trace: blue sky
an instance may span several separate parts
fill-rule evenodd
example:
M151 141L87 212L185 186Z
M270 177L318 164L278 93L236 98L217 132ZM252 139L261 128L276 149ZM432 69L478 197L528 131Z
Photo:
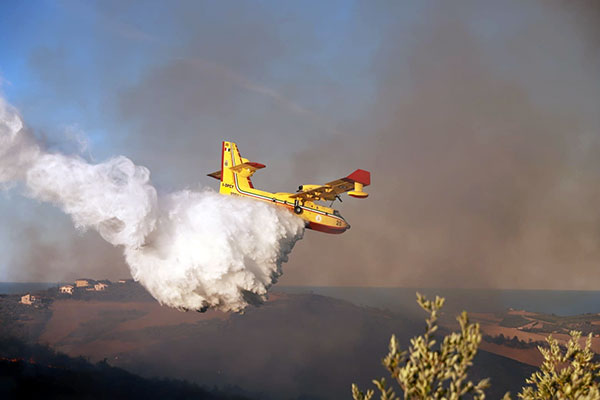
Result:
M59 135L62 126L76 125L84 130L101 157L112 152L103 148L112 137L126 134L118 119L107 114L119 93L138 82L153 67L158 68L174 60L190 58L189 41L197 39L196 34L191 38L185 27L190 21L180 24L165 2L146 3L142 8L138 5L124 6L118 3L68 1L64 2L39 1L35 2L3 2L0 34L3 39L1 71L4 83L2 89L7 99L18 107L32 126ZM270 23L269 33L276 31L278 35L274 58L266 65L242 59L248 55L237 56L235 51L244 52L242 48L230 51L207 47L210 53L201 55L203 60L241 75L259 86L267 85L275 90L291 81L314 85L325 79L332 85L343 87L352 82L348 98L353 99L355 110L363 108L373 89L368 77L369 64L377 40L349 41L350 36L361 23L352 11L356 6L351 2L337 2L292 7L275 3L259 2L251 6L247 17L230 14L232 20L239 18L251 24ZM206 6L189 7L200 13L197 24L203 24L200 34L214 34L222 39L236 34L235 21L228 23L229 14L237 11L235 6L224 7L208 2ZM332 100L309 93L310 99L293 99L300 103L310 103L306 107L325 105ZM243 68L252 68L251 76L243 76ZM316 76L305 76L306 69L314 71ZM235 37L225 45L235 47ZM60 107L52 106L59 99Z

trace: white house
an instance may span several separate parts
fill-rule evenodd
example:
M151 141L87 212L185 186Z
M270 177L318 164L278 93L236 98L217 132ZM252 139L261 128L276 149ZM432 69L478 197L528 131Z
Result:
M20 301L22 304L31 305L36 301L36 297L30 294L28 294L26 295L21 297L21 301Z
M94 287L95 291L101 291L105 290L108 286L107 284L99 282L100 283L95 284Z
M72 295L73 293L74 287L71 285L66 285L64 286L59 287L60 293L68 294Z
M87 279L77 279L75 282L75 286L78 287L86 287L90 286L90 281Z

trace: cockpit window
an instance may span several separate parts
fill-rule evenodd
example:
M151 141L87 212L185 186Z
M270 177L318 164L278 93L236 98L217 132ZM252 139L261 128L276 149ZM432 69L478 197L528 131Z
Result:
M341 215L338 210L334 210L333 214L336 216L341 217Z

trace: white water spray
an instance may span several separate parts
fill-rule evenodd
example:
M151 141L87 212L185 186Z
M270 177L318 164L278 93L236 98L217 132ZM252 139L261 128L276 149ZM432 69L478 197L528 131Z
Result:
M136 165L126 157L120 156L99 164L91 164L79 157L47 152L35 140L25 127L16 110L0 97L0 187L7 188L19 182L25 183L27 196L57 205L72 218L76 227L82 230L93 228L107 241L116 246L122 246L133 277L138 281L162 304L183 309L200 309L213 308L225 311L240 311L250 304L258 304L265 300L268 289L282 273L282 266L297 240L302 239L304 222L289 212L266 203L220 195L209 190L199 192L187 190L159 196L150 181L150 173L147 168Z

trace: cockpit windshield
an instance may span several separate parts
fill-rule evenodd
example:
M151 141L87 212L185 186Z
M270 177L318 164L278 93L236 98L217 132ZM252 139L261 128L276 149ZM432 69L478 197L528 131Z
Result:
M346 221L344 217L342 216L338 210L334 210L333 213L333 215L337 217L342 219L342 220Z

